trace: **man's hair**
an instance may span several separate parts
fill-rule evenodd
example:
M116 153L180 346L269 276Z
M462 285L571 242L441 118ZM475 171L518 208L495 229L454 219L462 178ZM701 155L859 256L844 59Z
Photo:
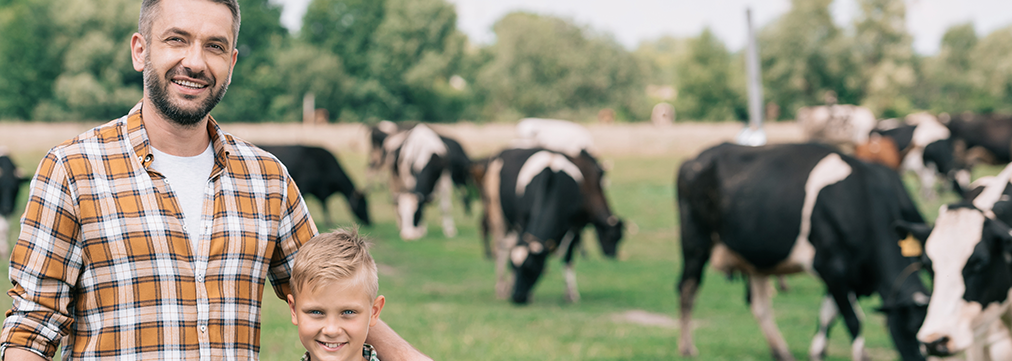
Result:
M364 286L371 299L376 299L378 292L378 277L376 265L368 251L370 244L367 240L360 236L355 229L338 229L332 232L319 234L300 247L295 258L290 284L294 296L298 296L303 289L314 289L328 282L341 281L355 281Z
M151 43L151 31L155 17L158 15L159 9L158 5L161 0L143 0L141 7L138 25L138 31L145 39L147 43ZM233 35L233 47L237 46L237 40L239 32L241 20L239 5L237 0L207 0L209 1L227 6L231 12L233 21L232 27Z

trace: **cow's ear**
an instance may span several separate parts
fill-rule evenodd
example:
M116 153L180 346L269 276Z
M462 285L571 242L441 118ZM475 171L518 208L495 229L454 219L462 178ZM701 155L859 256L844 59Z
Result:
M894 221L894 230L898 239L905 239L909 235L911 235L923 244L927 239L932 231L933 227L924 223L914 223L901 220Z

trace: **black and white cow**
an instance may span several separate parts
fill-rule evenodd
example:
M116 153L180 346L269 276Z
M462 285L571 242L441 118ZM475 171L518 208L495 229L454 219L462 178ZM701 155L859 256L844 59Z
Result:
M947 356L964 353L968 360L1012 360L1012 343L1009 339L1009 333L1012 329L1012 241L1012 188L1009 183L1012 167L1007 168L996 177L983 178L973 184L966 199L958 203L942 206L933 229L922 226L908 226L907 230L926 241L924 247L927 263L933 272L933 295L928 306L927 315L917 337L930 355Z
M709 260L713 267L730 275L739 273L747 275L751 297L751 308L777 360L794 360L772 317L770 276L803 272L814 274L824 282L827 292L820 314L819 331L812 342L809 357L821 360L825 354L828 328L840 314L852 338L851 356L856 360L866 359L857 298L879 293L893 341L904 360L922 360L915 335L927 308L928 292L914 272L917 263L902 255L897 242L902 238L892 223L901 220L913 223L924 222L895 171L881 165L862 162L818 144L796 144L755 147L723 144L704 151L696 158L682 163L677 176L677 204L680 216L683 271L676 288L680 296L682 333L679 348L683 355L697 354L691 335L691 314L705 265Z
M458 141L440 135L424 124L418 124L409 130L387 138L383 146L399 140L386 157L390 157L389 165L391 170L390 191L395 198L398 226L403 240L415 240L425 235L427 229L422 221L424 206L432 200L436 193L441 194L440 204L443 215L443 234L448 237L454 237L457 233L451 211L451 198L455 184L460 191L466 211L470 209L470 193L467 189L470 179L471 161ZM395 136L403 139L393 139Z
M331 152L319 147L299 145L274 145L266 146L260 145L261 148L275 155L286 167L302 194L310 194L316 197L321 203L325 223L329 228L332 223L328 208L327 201L330 196L335 193L340 193L344 195L354 216L367 226L371 224L366 197L362 191L356 189L354 183Z
M5 257L7 256L8 247L9 219L14 211L19 191L23 183L30 181L30 178L26 178L21 171L7 154L4 147L0 147L0 256Z
M974 114L966 113L952 118L946 124L952 134L952 138L957 142L957 149L968 164L972 166L978 163L997 164L1005 164L1012 161L1012 117L998 114Z
M855 146L867 142L870 133L876 126L877 120L871 110L862 106L833 104L829 105L803 107L798 110L796 114L797 123L801 129L806 141L822 143L834 146L848 153L852 153Z
M899 170L914 172L920 180L922 196L928 199L935 198L934 186L936 178L945 178L951 185L953 190L962 195L964 189L969 185L971 176L970 172L960 160L954 155L954 147L950 130L933 115L921 112L908 115L902 123L884 121L871 133L890 138L903 158Z
M589 223L597 223L592 213L594 195L587 193L587 183L600 183L600 174L594 174L589 177L573 159L563 154L542 148L506 149L489 160L482 179L483 196L487 216L483 220L496 245L497 296L511 299L513 303L523 304L529 301L532 289L544 270L547 258L555 250L564 251L565 275L567 286L566 301L573 302L580 300L572 263L574 250L581 240L582 229ZM597 225L599 241L605 256L615 257L621 235L621 222L616 220L615 225ZM512 277L506 272L507 262L513 271Z

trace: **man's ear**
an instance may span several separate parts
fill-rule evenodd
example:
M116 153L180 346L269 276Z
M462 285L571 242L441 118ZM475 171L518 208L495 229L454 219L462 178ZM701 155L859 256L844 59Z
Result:
M383 295L379 295L374 302L372 308L372 312L370 316L370 327L374 327L379 320L379 316L382 310L385 305L385 298Z
M298 325L298 320L296 315L295 302L294 297L292 294L288 294L287 297L287 302L289 306L291 312L292 322L294 325Z
M134 69L139 72L143 71L145 67L145 53L147 50L147 43L143 36L139 33L134 33L131 39L131 56Z
M233 70L238 58L238 49L233 49L231 60L231 64L229 69L228 78L228 82L230 85L232 78Z

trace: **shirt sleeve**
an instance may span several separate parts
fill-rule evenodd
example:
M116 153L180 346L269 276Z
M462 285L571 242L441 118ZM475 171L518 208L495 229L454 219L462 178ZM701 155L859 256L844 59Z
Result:
M81 265L80 231L74 194L65 164L55 149L50 151L42 161L30 187L30 195L21 224L20 235L10 257L9 276L13 287L7 292L12 299L12 308L6 312L0 343L0 350L5 350L9 347L21 347L48 358L54 357L60 339L67 334L73 321L69 307L72 301L74 280L78 278Z
M272 257L269 277L278 297L284 300L290 292L289 281L296 252L301 245L309 240L318 233L316 226L300 193L291 177L286 174L284 178L287 182L282 199L282 211L278 229L279 235L275 250Z

